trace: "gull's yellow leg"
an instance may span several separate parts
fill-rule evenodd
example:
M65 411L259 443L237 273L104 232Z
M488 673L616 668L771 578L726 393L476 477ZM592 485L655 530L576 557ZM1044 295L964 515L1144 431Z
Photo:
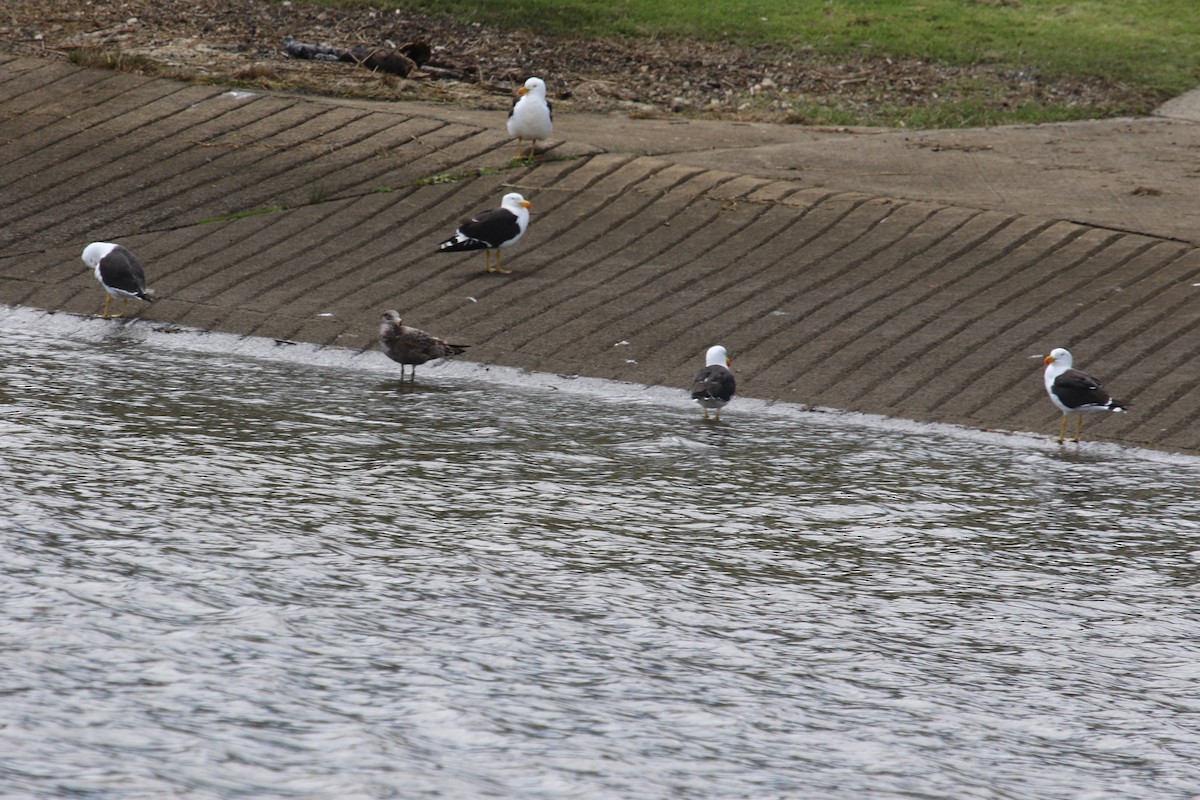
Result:
M1080 440L1082 427L1082 423L1083 415L1079 413L1078 417L1076 434L1073 441L1077 444Z
M500 274L511 274L511 270L503 269L501 266L501 251L498 247L495 251L495 266L487 270L490 272L494 272Z
M105 301L100 317L104 319L108 319L109 317L108 313L111 300L111 295L106 294Z
M1060 434L1058 438L1058 443L1063 444L1065 440L1066 429L1068 418L1066 414L1064 414L1061 421L1060 430Z

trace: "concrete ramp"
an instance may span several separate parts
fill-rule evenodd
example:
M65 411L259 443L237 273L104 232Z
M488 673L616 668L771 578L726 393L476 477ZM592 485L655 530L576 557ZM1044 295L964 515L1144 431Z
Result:
M434 109L231 91L30 60L0 62L0 301L56 310L95 314L104 297L78 256L89 240L117 240L139 253L161 301L140 311L143 323L174 324L352 348L370 347L381 311L397 307L409 323L470 344L473 360L541 370L685 387L711 343L729 348L743 395L980 427L1056 432L1058 416L1043 393L1039 355L1065 345L1132 410L1084 426L1087 437L1200 453L1197 394L1200 383L1200 254L1191 243L1038 216L892 197L743 174L733 153L722 170L633 153L606 152L585 142L558 143L529 166L516 161L499 114L439 120ZM513 276L485 275L482 254L437 254L436 247L466 215L497 205L503 192L516 189L534 203L531 230L504 258Z

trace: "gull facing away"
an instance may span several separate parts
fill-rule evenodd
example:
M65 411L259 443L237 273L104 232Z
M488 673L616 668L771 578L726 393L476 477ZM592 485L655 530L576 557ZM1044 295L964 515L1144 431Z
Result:
M461 223L454 236L439 244L439 252L457 252L483 249L485 253L485 267L487 273L511 274L511 270L501 268L501 249L510 246L520 239L529 225L531 204L521 194L513 192L503 196L500 208L483 212ZM490 253L494 250L496 254L495 265L491 263Z
M715 409L716 421L720 421L720 409L732 399L736 390L736 381L730 369L731 362L724 347L719 345L714 345L706 352L706 366L695 375L691 391L691 398L704 408L704 420L709 419L708 410Z
M509 135L517 138L522 152L524 139L529 139L531 143L528 158L533 159L537 140L548 140L553 131L552 107L546 98L546 86L543 80L537 77L530 77L518 91L518 96L514 101L508 117L507 128Z
M422 330L403 325L399 311L389 310L383 314L379 330L379 342L382 349L389 358L401 364L401 381L404 377L404 365L411 365L411 374L410 379L415 380L415 367L432 360L451 357L463 353L467 346L450 344L445 340L434 336Z
M99 316L104 319L123 316L130 298L135 298L148 302L154 302L155 298L152 291L147 289L143 267L139 260L126 248L118 244L106 242L93 242L85 248L81 257L85 264L94 270L95 277L107 293L104 306ZM123 302L119 313L109 316L110 302L115 297L120 297Z
M1104 390L1099 380L1073 368L1073 358L1070 352L1062 348L1055 348L1045 359L1044 384L1051 400L1063 413L1058 443L1063 444L1065 439L1068 417L1073 414L1077 416L1077 429L1073 441L1078 443L1080 439L1083 415L1087 413L1110 412L1124 413L1126 405L1115 400Z

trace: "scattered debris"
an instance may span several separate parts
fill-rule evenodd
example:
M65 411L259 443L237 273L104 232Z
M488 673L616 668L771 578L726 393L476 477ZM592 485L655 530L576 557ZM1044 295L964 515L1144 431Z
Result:
M389 73L405 77L429 60L432 50L429 44L422 40L407 43L399 47L374 47L359 45L349 49L335 47L324 44L314 44L296 41L293 36L289 35L283 39L282 46L288 56L299 59L351 63L372 71Z
M933 141L922 141L916 142L913 146L930 150L933 152L954 151L970 153L973 152L988 151L994 148L990 145L961 143L949 143Z
M466 107L508 111L515 88L528 77L530 58L536 56L538 75L548 82L560 109L659 117L681 116L817 124L829 122L823 108L835 108L866 124L897 124L907 109L933 108L964 102L989 114L1003 114L1027 104L1088 108L1097 116L1145 114L1167 98L1158 92L1102 77L1064 79L985 63L954 67L924 59L882 58L868 51L829 57L787 44L747 48L728 42L706 42L677 37L587 39L508 31L403 4L405 8L263 0L190 0L186 3L139 0L82 3L78 0L4 0L1 24L11 54L59 59L97 54L99 66L176 80L232 83L248 88L293 90L377 99L451 102ZM394 52L420 67L403 78L386 70L387 54ZM312 59L289 55L279 42L290 34L293 46L312 42ZM428 42L429 53L396 44ZM973 0L989 5L1019 0ZM320 52L337 60L315 60ZM346 62L366 69L342 69Z

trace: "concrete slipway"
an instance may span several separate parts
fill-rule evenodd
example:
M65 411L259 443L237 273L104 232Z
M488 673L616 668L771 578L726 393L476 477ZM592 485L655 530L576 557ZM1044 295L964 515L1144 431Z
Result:
M1039 354L1063 345L1133 408L1087 426L1091 438L1200 454L1200 203L1200 98L1185 96L1147 118L1057 125L932 132L824 130L757 124L662 121L559 114L554 142L531 166L513 166L502 113L240 92L0 55L0 302L75 313L96 313L104 297L78 256L90 240L118 240L140 254L161 301L140 311L140 323L173 324L358 349L369 346L381 311L397 307L409 323L472 345L470 359L530 369L683 387L713 342L730 348L742 395L985 428L1056 432L1058 416L1043 394ZM464 216L493 206L513 186L535 205L531 231L505 257L513 276L486 275L480 254L440 255L434 250Z

